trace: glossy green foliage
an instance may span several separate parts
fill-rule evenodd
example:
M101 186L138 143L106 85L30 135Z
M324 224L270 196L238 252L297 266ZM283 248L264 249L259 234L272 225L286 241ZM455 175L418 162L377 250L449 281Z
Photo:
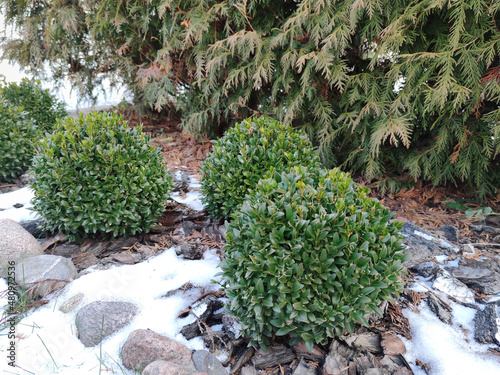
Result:
M484 0L321 0L282 1L266 0L131 0L126 2L107 0L49 0L38 2L0 0L0 6L7 23L20 31L16 39L2 41L6 57L40 73L48 63L56 78L69 78L82 94L95 97L95 88L105 77L128 84L137 101L158 109L174 109L182 114L181 128L197 136L218 134L243 118L269 115L287 124L306 129L326 165L359 172L368 180L388 178L382 185L393 191L407 187L412 180L462 186L481 197L498 194L500 183L500 1Z
M15 178L24 173L26 169L29 165L34 152L33 141L36 134L36 127L27 117L20 108L13 106L0 98L0 181L8 181L13 178Z
M201 171L204 175L200 186L204 196L203 200L208 211L215 217L227 217L238 209L244 200L246 195L252 191L260 179L269 174L271 170L280 172L294 165L303 165L317 168L321 167L318 155L310 144L308 139L290 127L276 121L263 117L256 119L247 119L226 132L222 138L214 142L213 149L202 165Z
M247 200L228 226L222 277L230 303L225 307L241 321L244 335L266 347L273 335L290 335L292 343L303 339L310 350L314 343L325 343L328 339L345 331L352 332L356 323L367 324L366 317L371 311L380 315L379 304L401 290L403 283L399 276L402 271L401 264L404 260L402 238L398 233L402 223L391 221L394 215L377 201L368 197L368 190L356 186L348 175L336 169L328 171L294 167L291 171L280 173L259 182L254 195Z
M25 111L27 115L36 125L38 131L42 134L46 132L51 132L58 119L64 118L67 114L64 103L60 101L46 89L42 88L39 81L31 81L25 78L18 83L13 82L0 85L0 97L4 99L9 103L14 106L22 107L23 111Z
M79 240L94 234L99 234L106 237L130 235L140 232L147 232L164 210L164 206L173 186L172 178L165 165L160 150L150 145L150 137L142 132L140 127L129 129L122 117L114 113L94 112L85 117L81 115L79 119L67 118L56 126L55 132L41 141L31 169L36 179L32 184L35 195L33 203L35 210L43 216L46 230L65 233L73 240Z

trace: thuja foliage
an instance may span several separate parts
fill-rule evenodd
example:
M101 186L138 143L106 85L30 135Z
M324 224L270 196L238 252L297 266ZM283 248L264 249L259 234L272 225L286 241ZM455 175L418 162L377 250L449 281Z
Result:
M403 283L399 277L404 259L402 239L398 232L402 224L391 220L393 214L378 202L368 197L368 189L357 187L348 175L336 169L328 171L295 166L290 172L274 173L273 177L259 182L254 194L246 201L228 226L222 277L229 303L226 308L240 320L244 335L266 347L272 335L290 335L292 345L302 339L311 351L313 343L326 343L327 339L346 331L353 332L355 322L367 325L366 316L372 311L382 316L378 306L384 300L391 300L391 294L401 290Z
M71 240L79 240L97 234L107 237L133 235L139 232L147 232L164 210L164 206L173 186L172 178L166 167L159 149L151 146L149 136L142 132L140 126L130 130L123 118L115 113L93 112L76 120L68 117L59 123L53 133L41 141L31 169L36 180L31 184L35 195L33 202L34 209L44 218L44 230L66 233Z
M0 181L8 181L23 174L30 163L34 152L33 139L34 141L37 132L36 127L33 123L20 108L13 106L4 100L0 99Z
M247 119L226 132L222 138L215 141L211 152L203 163L201 169L203 176L201 184L201 190L204 195L203 201L208 211L215 217L228 217L240 207L247 194L251 193L261 178L267 176L271 170L280 172L286 170L295 165L302 165L314 168L321 168L319 157L307 138L291 128L276 121L263 117L256 119Z
M48 89L43 89L39 81L31 81L25 78L18 83L14 82L0 84L0 97L6 100L10 105L22 107L22 110L27 113L27 116L36 124L38 131L42 134L46 132L50 132L55 125L57 120L66 116L65 104L52 95Z
M23 3L0 0L8 22L17 26L24 38L9 42L6 55L28 66L39 67L47 59L61 75L63 71L91 85L95 82L91 77L107 72L121 77L132 86L137 98L160 110L173 101L183 113L182 127L194 134L203 134L233 124L246 117L268 114L286 123L306 128L320 148L323 161L347 169L360 170L369 180L389 172L435 183L466 184L482 196L496 192L500 182L499 154L500 150L500 2L488 0L401 0L347 1L195 0L139 0L123 2L82 0Z

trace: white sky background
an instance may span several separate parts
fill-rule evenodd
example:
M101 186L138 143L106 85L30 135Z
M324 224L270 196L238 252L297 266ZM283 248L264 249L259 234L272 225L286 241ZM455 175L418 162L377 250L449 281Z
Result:
M64 87L57 90L54 89L54 85L46 81L41 83L43 87L50 90L59 100L64 101L67 105L66 110L72 110L78 108L83 108L90 107L90 102L79 101L76 92L71 92L71 87L69 82L65 82ZM0 76L4 76L7 82L18 82L23 78L32 78L31 76L21 71L21 67L17 64L13 65L4 60L0 60ZM106 96L99 92L98 100L96 106L114 105L119 103L125 95L126 91L124 87L111 89L108 84L105 83ZM0 12L0 36L10 35L10 31L6 31L3 16ZM0 56L2 54L0 49Z

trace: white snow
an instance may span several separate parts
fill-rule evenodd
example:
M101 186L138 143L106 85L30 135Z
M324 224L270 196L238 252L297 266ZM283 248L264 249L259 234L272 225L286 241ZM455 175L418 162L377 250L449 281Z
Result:
M176 256L174 248L169 248L159 255L135 265L124 265L105 270L90 269L90 273L84 275L75 280L63 290L48 297L48 304L33 311L17 325L16 333L19 339L16 348L16 364L20 367L15 369L7 365L7 360L0 359L0 372L4 371L11 374L97 374L101 365L101 373L134 374L121 365L120 351L129 334L136 329L149 329L178 341L193 350L203 348L203 341L199 337L188 341L179 333L181 327L196 320L192 315L182 319L177 319L178 314L188 306L203 292L219 289L216 274L221 270L217 269L220 260L214 249L206 251L202 260L184 260ZM138 307L138 313L130 324L103 340L102 345L86 349L76 336L75 317L80 308L96 300L132 302ZM16 209L11 206L18 202L30 208L29 200L34 196L29 188L24 188L11 193L0 194L0 207L4 208L3 216L19 221L25 217L19 214L23 209ZM200 194L194 190L200 186L196 180L192 180L190 191L182 201L188 202L191 208L203 207L199 201ZM83 293L85 297L73 311L64 315L59 309L64 302L78 293ZM168 298L162 298L166 293L183 286L187 281L198 287L185 293L180 292ZM5 330L0 336L0 356L5 357L9 345ZM1 278L0 290L7 290L7 283ZM0 305L6 305L6 298L0 298Z
M0 370L12 374L35 374L39 375L58 374L76 375L106 373L132 375L133 373L123 367L120 357L120 350L130 333L136 329L150 329L180 342L193 350L204 348L200 337L188 341L179 333L182 326L194 321L193 315L183 319L177 319L178 314L194 301L203 291L216 290L219 285L212 283L218 270L219 259L214 250L205 251L204 259L196 261L179 259L173 247L158 255L138 264L119 266L106 270L87 269L88 273L75 280L59 293L48 296L49 303L31 312L17 327L17 334L20 339L16 349L18 365L24 369L8 367L5 359L0 359ZM487 351L493 345L481 345L474 341L474 320L475 310L450 301L442 294L453 309L453 326L446 325L435 316L424 302L419 306L419 314L404 308L403 313L409 319L412 340L403 339L407 349L405 356L416 375L426 374L416 364L417 359L431 366L431 375L500 374L500 358ZM103 340L102 345L86 349L76 336L75 316L81 307L96 300L131 302L138 306L138 313L129 325ZM26 188L12 193L0 194L0 215L18 220L17 213L29 206L32 192ZM203 209L198 181L191 176L191 189L183 199L180 194L173 194L175 200L197 210ZM64 315L58 308L70 298L78 293L82 293L86 296L72 312ZM167 298L162 298L167 292L178 288L188 281L199 287ZM427 292L432 282L419 278L419 283L414 283L413 290ZM6 356L8 341L4 332L0 334L0 356ZM25 204L24 208L16 209L11 206L16 203ZM0 290L5 290L7 286L4 280L0 280ZM447 256L436 258L443 263ZM196 312L201 313L203 308L202 304ZM3 298L0 305L4 305L7 301Z
M450 304L453 309L453 326L446 325L438 319L430 310L424 302L419 307L421 313L415 313L407 309L403 310L404 315L409 319L411 331L412 340L403 339L407 350L403 357L410 363L415 375L425 375L425 371L416 365L416 360L429 364L431 368L430 375L464 375L469 374L496 375L500 374L500 358L486 352L490 346L476 343L473 338L474 330L473 318L475 313L473 309L467 308L454 303Z
M29 210L32 207L31 200L34 196L33 190L28 187L25 187L9 193L0 194L0 219L8 218L18 222L23 221L28 221L36 219L38 215L36 212ZM14 205L19 203L24 206L20 208L15 208Z
M115 267L111 269L93 272L83 276L72 282L59 294L50 295L48 304L34 311L19 324L16 332L21 339L17 345L17 364L25 370L38 374L81 374L98 373L100 357L108 370L123 373L115 362L121 363L120 350L130 333L137 329L149 329L178 341L192 349L203 349L201 337L188 341L179 333L182 326L195 320L193 316L183 319L177 319L177 315L199 296L194 294L184 295L180 293L168 298L162 298L168 291L176 289L188 282L201 287L198 292L218 289L217 285L210 282L218 271L219 258L214 251L205 252L204 260L194 261L183 260L176 256L174 249L170 248L159 255L139 264ZM85 348L76 336L75 317L80 308L87 304L97 300L130 302L136 305L139 311L130 324L103 340L102 347ZM86 296L73 311L67 314L60 312L58 308L67 300L78 293L82 293ZM11 370L2 359L0 363L0 370ZM1 340L1 350L6 351L7 339ZM133 372L123 369L124 374L132 374ZM25 374L21 371L13 373Z
M171 198L175 200L176 202L185 204L192 209L196 211L201 211L205 208L201 201L202 195L198 189L200 188L200 184L198 180L194 177L190 176L191 181L189 185L191 187L189 191L185 195L183 198L180 192L175 192L171 194Z

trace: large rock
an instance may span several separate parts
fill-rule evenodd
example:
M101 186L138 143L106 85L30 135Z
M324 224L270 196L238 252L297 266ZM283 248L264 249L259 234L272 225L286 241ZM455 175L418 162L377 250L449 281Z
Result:
M43 254L42 248L38 241L26 230L16 222L10 219L0 219L0 277L6 278L7 276L6 270L8 266L8 261L17 263L23 259Z
M87 347L92 347L100 343L102 339L110 335L126 325L133 319L137 312L137 307L133 304L126 302L117 302L95 301L81 308L77 314L75 320L75 324L77 328L80 341Z
M187 365L180 365L176 363L162 360L157 360L147 365L141 375L193 375L196 371L195 367L191 362Z
M492 303L487 305L483 310L477 312L474 320L475 326L475 334L474 334L476 341L485 344L494 343L500 346L500 306L496 303Z
M54 291L62 288L77 277L77 269L69 259L63 257L51 255L40 255L22 260L16 266L16 282L20 285L25 285L32 295L38 294L41 298Z
M211 353L205 350L198 350L193 353L192 360L197 371L205 373L209 375L227 375L228 373L226 369L222 365L218 359Z
M151 363L157 360L162 360L175 363L182 366L186 366L190 363L192 354L188 348L181 344L165 336L163 336L150 330L141 329L134 331L130 334L122 348L121 353L122 360L125 367L137 371L144 369Z

